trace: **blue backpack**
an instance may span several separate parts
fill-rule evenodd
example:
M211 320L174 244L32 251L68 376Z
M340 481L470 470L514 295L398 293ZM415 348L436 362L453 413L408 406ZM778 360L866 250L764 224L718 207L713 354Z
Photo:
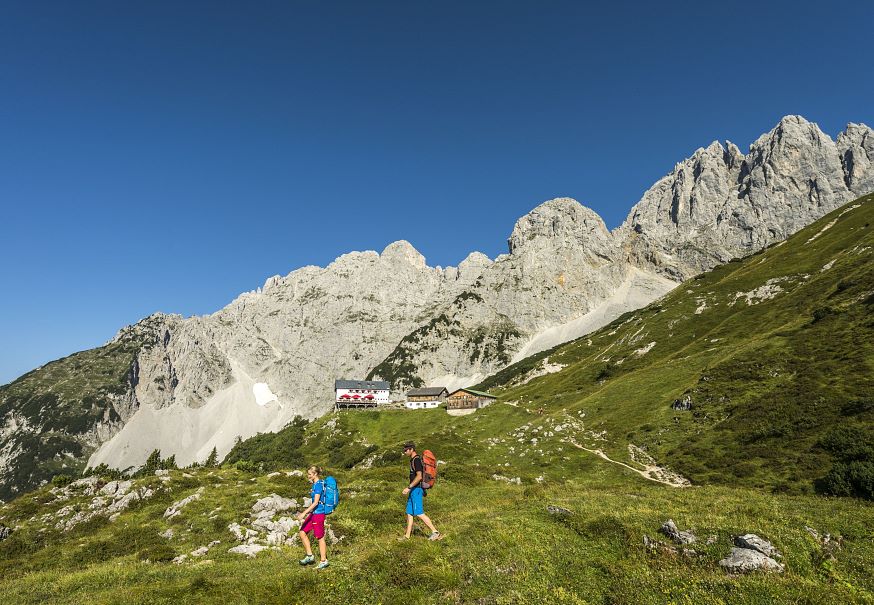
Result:
M332 514L339 502L339 491L336 480L333 476L329 476L324 480L322 481L323 491L322 497L320 501L323 505L325 515Z

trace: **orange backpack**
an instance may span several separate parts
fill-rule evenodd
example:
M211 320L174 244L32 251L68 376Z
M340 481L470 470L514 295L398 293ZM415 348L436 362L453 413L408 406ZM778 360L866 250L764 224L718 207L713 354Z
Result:
M422 481L422 487L426 490L432 489L436 482L438 470L437 469L437 460L434 454L429 450L424 450L422 457L424 471Z

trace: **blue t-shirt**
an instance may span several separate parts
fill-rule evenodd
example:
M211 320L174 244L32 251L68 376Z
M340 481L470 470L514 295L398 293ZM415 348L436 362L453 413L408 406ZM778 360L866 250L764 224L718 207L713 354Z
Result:
M325 514L325 510L323 502L324 498L324 489L323 482L320 480L312 484L310 497L314 501L317 494L321 496L318 504L314 510L313 509L313 514Z

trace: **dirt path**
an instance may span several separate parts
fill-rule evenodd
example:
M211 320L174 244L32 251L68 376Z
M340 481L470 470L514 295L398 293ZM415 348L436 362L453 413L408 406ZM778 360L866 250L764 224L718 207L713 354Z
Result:
M648 480L673 487L689 487L691 484L688 480L673 472L650 462L637 462L645 468L641 469L635 468L625 463L611 459L601 449L593 449L587 448L579 444L575 441L571 440L569 443L580 449L596 455L601 458L607 461L624 467L638 474ZM630 445L629 448L635 447Z

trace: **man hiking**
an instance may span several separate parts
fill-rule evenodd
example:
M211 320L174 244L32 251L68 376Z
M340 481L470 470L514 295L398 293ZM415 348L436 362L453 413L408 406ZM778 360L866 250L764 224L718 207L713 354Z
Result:
M306 556L298 562L303 566L313 564L315 561L310 542L307 534L310 530L318 541L320 557L320 562L316 569L326 569L329 564L326 557L325 527L324 526L326 514L322 500L324 496L324 485L320 478L322 471L318 466L311 466L307 471L307 478L312 484L310 497L312 502L306 509L297 515L297 519L303 522L299 534L305 550Z
M403 445L403 453L410 458L409 485L401 492L408 497L406 505L407 522L406 531L402 539L410 539L414 522L414 515L419 517L425 524L431 532L428 540L438 540L443 537L436 529L429 517L424 513L423 504L423 499L425 492L421 484L423 479L424 469L423 461L417 453L413 442L409 441Z

